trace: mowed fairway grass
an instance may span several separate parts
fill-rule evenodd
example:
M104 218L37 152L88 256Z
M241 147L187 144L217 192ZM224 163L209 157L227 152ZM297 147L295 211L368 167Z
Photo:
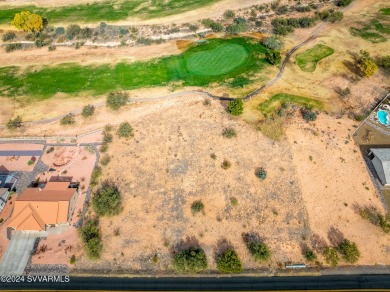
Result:
M262 114L267 115L274 113L283 103L289 103L298 105L303 106L308 108L312 108L323 109L324 106L322 102L318 100L305 97L288 94L281 93L273 96L273 97L266 101L260 104L258 108L261 112Z
M21 6L17 8L13 8L8 6L4 6L0 7L0 24L10 23L16 13L25 10L39 14L48 19L49 23L66 22L66 23L75 22L79 23L82 22L86 23L90 22L109 21L115 21L124 20L132 16L147 19L172 15L188 11L220 1L221 0L155 0L151 1L143 0L124 0L122 1L115 0L93 3L64 6L60 6L60 1L57 8L49 8L32 5Z
M313 47L314 48L309 49L303 53L297 55L296 60L298 65L302 71L309 72L314 72L319 61L333 54L334 50L331 48L321 44L319 44Z
M65 64L53 66L47 66L39 69L32 67L22 71L17 67L6 67L0 68L0 96L15 97L21 96L29 97L25 100L40 100L49 98L57 93L63 93L75 96L81 94L97 95L118 90L128 90L146 87L159 86L166 86L172 81L182 81L183 86L206 86L212 82L222 82L228 78L233 78L242 74L249 74L261 71L267 64L264 58L266 50L259 42L248 38L236 38L232 39L213 39L200 43L196 43L189 49L180 55L154 59L146 62L126 63L122 62L114 65L82 66L75 64Z

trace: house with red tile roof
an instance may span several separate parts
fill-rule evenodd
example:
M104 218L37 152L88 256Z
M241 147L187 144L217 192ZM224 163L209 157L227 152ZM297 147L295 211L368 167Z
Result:
M69 188L70 182L47 182L44 188L28 188L16 199L11 221L8 226L18 230L33 230L40 231L45 230L49 226L55 226L61 224L67 224L69 219L72 214L77 196L77 189L73 188Z

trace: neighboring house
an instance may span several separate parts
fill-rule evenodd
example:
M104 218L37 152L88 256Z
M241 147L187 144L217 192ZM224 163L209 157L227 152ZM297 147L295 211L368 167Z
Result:
M0 188L0 214L1 212L5 206L9 196L9 189L7 188Z
M43 189L39 188L28 188L16 199L11 221L8 226L18 230L35 230L40 231L45 230L49 226L55 226L61 224L67 224L72 214L77 196L77 189L73 188L69 188L70 182L48 182Z
M369 150L371 151L368 156L372 157L371 161L375 169L375 170L380 182L381 182L382 186L385 186L390 185L390 148L373 148Z

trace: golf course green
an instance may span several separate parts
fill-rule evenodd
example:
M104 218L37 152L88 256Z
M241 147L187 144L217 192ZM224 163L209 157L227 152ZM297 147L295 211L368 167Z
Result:
M260 71L267 66L264 56L266 50L258 41L248 38L236 38L232 39L212 39L196 43L183 54L155 59L145 62L128 63L124 62L112 65L106 64L95 66L82 66L78 64L63 64L36 68L32 67L23 70L17 67L6 67L0 68L0 96L10 97L23 96L27 100L40 100L49 98L57 93L63 93L75 96L82 94L97 95L119 90L128 90L147 87L160 86L165 86L174 81L182 81L183 86L206 86L212 82L223 82L227 79L234 78L243 74L249 75Z
M318 62L334 53L334 50L331 48L321 44L317 44L319 45L316 45L312 48L307 50L303 53L297 55L296 60L297 63L301 70L305 72L314 72L316 68Z

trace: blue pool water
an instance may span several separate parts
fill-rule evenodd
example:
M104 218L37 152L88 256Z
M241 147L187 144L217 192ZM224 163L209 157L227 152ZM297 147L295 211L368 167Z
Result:
M382 124L386 125L390 125L390 123L387 118L388 118L388 112L383 110L379 110L377 114L378 118Z

